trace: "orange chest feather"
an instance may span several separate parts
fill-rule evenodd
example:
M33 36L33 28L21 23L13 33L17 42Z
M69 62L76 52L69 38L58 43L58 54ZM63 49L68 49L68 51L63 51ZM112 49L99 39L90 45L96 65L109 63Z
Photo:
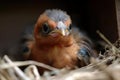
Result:
M50 48L42 49L33 47L31 55L30 54L31 59L44 63L57 68L62 68L68 66L68 67L72 67L76 64L77 60L77 53L79 48L78 45L74 44L68 47L64 47L52 46Z

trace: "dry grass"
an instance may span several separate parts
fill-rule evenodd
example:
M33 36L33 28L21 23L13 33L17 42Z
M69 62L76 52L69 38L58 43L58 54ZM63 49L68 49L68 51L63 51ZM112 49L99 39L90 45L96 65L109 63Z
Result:
M6 55L1 59L0 60L0 80L119 80L120 74L120 40L116 41L115 45L108 41L98 30L98 34L108 43L108 46L104 53L99 55L99 57L95 59L91 59L91 61L92 63L84 67L75 69L76 70L69 70L63 69L59 70L55 68L49 66L38 62L32 61L13 61ZM40 75L37 69L38 66L41 67L47 68L48 69L52 71L46 72L43 74L45 75ZM28 66L23 70L21 70L20 66Z

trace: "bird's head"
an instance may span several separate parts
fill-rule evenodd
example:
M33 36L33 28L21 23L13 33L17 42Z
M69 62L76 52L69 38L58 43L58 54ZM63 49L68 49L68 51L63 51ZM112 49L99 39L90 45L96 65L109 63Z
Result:
M65 43L63 42L67 43L69 42L71 33L71 19L69 15L65 12L61 10L54 9L52 10L46 10L43 14L42 13L38 19L36 25L35 23L34 36L36 40L36 42L37 42L41 44L54 45L61 43Z

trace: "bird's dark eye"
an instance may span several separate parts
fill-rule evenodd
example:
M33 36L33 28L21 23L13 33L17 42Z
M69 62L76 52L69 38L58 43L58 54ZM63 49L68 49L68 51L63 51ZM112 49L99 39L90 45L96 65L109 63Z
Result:
M72 28L72 25L70 23L69 30L73 29Z
M50 32L50 28L48 24L44 23L46 24L43 24L42 28L42 32L46 34Z

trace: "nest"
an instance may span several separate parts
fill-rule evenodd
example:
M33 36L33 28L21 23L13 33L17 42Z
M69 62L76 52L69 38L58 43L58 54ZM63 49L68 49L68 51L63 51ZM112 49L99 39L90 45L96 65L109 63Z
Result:
M117 40L116 43L113 44L106 39L100 32L98 32L103 39L108 43L108 45L105 49L105 52L101 54L102 53L100 53L98 58L94 59L91 59L91 64L88 65L84 67L74 69L74 70L61 69L57 69L47 65L43 64L39 62L33 61L13 61L9 58L10 57L6 55L1 59L0 60L0 80L119 80L120 72L120 40ZM39 74L37 67L43 67L50 70L51 71L44 72L44 74L43 75ZM23 71L21 68L22 66L27 66Z

